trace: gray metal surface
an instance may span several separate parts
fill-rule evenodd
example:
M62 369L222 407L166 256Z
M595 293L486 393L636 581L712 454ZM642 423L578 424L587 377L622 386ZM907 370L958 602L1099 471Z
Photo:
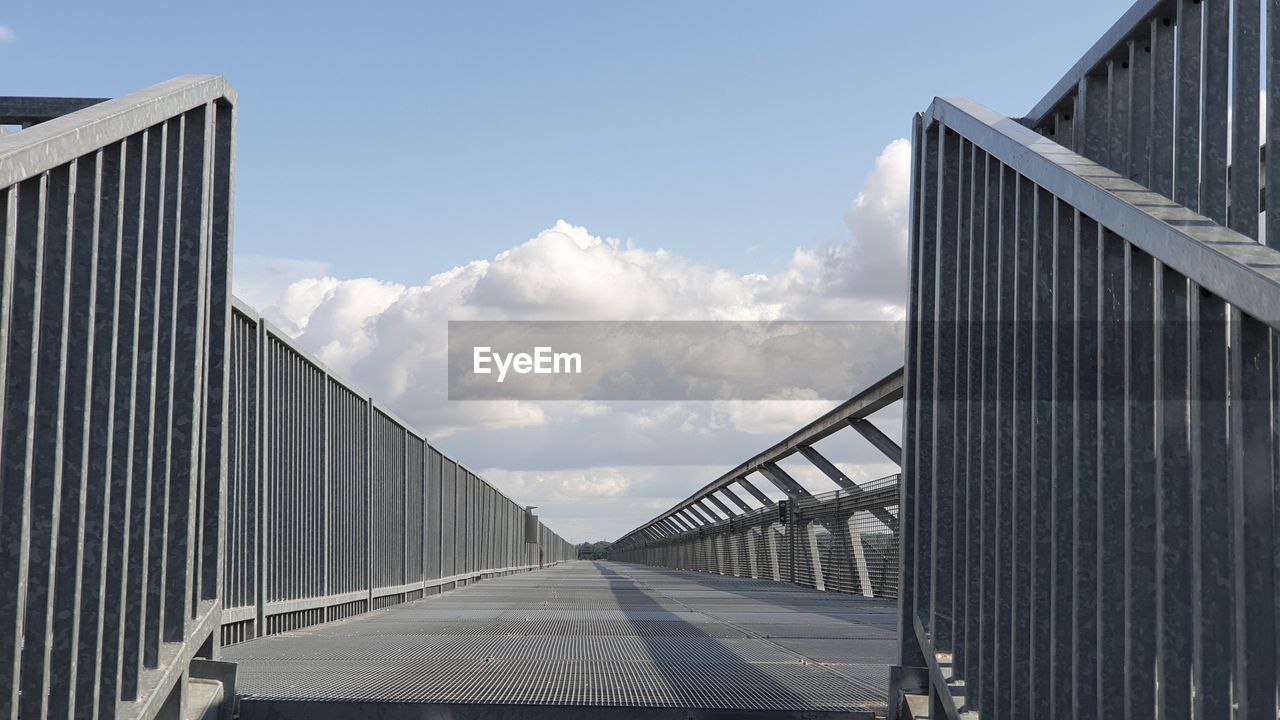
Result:
M234 91L218 76L187 76L101 103L4 99L0 116L45 121L0 139L0 549L0 718L153 716L164 706L180 707L190 657L211 654L218 620L218 569L224 561L220 533L224 439Z
M232 309L229 286L233 194L234 92L220 76L185 76L110 101L0 97L0 122L38 123L0 138L0 653L0 718L180 717L186 708L193 657L213 658L222 644L348 616L489 577L570 559L575 548L538 523L536 544L522 543L523 509L470 473L441 497L441 456L420 434L334 375L243 305ZM441 574L442 549L447 541L467 560Z
M901 664L927 671L933 717L1275 717L1277 681L1276 518L1280 485L1280 382L1275 335L1280 319L1280 231L1262 236L1258 215L1278 186L1258 144L1259 91L1280 87L1280 4L1259 2L1143 1L1136 4L1024 121L1012 121L966 99L936 99L914 126L910 300L906 372L902 509ZM1280 126L1268 108L1263 138L1270 142Z
M229 561L223 567L222 645L346 617L445 590L492 575L531 569L573 558L577 549L533 519L541 547L524 543L525 510L427 443L426 438L341 378L240 301L233 301L232 333L231 414L226 540ZM510 539L500 547L491 540L499 537Z
M468 708L522 705L521 713L536 713L539 706L557 706L562 717L592 716L608 711L682 708L691 718L708 709L733 712L772 711L771 716L883 709L888 664L893 655L895 607L887 601L823 594L786 585L605 562L572 562L538 572L491 580L465 589L344 621L251 641L226 650L227 658L238 662L242 717L343 717L355 708L400 717L467 716ZM846 638L838 647L825 638ZM645 717L637 712L618 716Z

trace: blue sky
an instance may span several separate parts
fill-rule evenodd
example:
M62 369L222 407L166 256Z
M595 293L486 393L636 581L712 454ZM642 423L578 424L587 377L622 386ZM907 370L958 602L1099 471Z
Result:
M731 2L291 3L230 0L214 5L181 2L9 3L0 13L16 40L0 46L0 94L116 95L186 71L225 73L240 92L237 250L242 253L321 260L339 274L412 282L471 259L491 256L564 218L599 234L630 239L742 272L767 272L798 245L825 243L841 233L840 215L886 142L907 134L911 115L936 94L966 94L1010 115L1024 113L1123 10L1115 1L1079 0L1068 14L1049 2Z

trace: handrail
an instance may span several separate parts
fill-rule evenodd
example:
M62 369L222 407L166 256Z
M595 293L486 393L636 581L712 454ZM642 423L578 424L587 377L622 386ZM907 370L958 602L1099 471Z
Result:
M706 485L676 505L619 538L616 542L623 543L650 527L698 503L712 494L728 488L747 476L779 461L849 426L850 421L863 419L902 398L903 390L903 369L899 368L764 451L737 466Z
M870 598L892 599L898 596L899 579L897 513L902 475L894 474L867 482L856 490L843 488L743 512L687 530L652 535L644 541L627 544L615 543L609 550L609 559L661 567L800 584L821 591L858 594ZM884 521L893 517L893 525Z
M0 98L0 116L29 126L0 138L0 473L0 544L12 550L0 565L0 717L167 717L184 706L190 679L208 670L219 645L344 617L481 579L572 559L574 547L466 468L445 457L408 424L329 370L229 293L234 185L235 93L219 75L182 76L114 100ZM223 686L224 709L230 710L234 687Z
M11 134L0 135L0 187L6 187L36 176L97 149L122 140L157 123L218 99L224 99L234 105L236 101L235 90L220 75L184 75L154 85L142 90L98 103Z
M954 720L971 712L1037 716L1065 706L1072 715L1105 715L1107 706L1188 712L1191 686L1210 716L1236 702L1242 716L1275 714L1275 596L1251 589L1273 585L1276 467L1274 329L1280 326L1280 253L1249 236L1238 212L1231 223L1207 217L966 98L936 98L914 125L909 319L916 321L907 340L901 513L904 523L899 625L902 671L927 669L936 706ZM1224 176L1206 172L1181 180L1187 203L1225 188ZM995 627L1013 640L996 654L987 640ZM1107 115L1082 119L1096 136ZM1202 655L1190 662L1193 639Z
M1241 310L1272 326L1280 325L1280 252L1218 224L1038 134L1019 123L966 98L935 98L922 118L926 128L939 121L1041 187L1069 203L1093 219Z
M218 569L224 558L218 511L225 457L225 336L234 163L235 94L223 77L183 76L113 100L102 101L10 99L0 111L44 121L0 139L0 316L0 374L4 520L0 520L0 544L12 550L0 567L0 717L153 716L184 689L189 658L211 656L220 609Z

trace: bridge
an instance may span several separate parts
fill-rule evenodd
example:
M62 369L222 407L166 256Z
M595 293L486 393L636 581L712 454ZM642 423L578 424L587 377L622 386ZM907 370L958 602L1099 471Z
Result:
M220 76L183 76L117 99L0 98L0 172L0 718L349 717L600 717L1267 718L1277 717L1277 477L1280 472L1280 234L1266 231L1266 210L1280 202L1280 167L1265 160L1280 123L1262 99L1280 94L1280 4L1258 0L1138 0L1023 118L1007 118L965 98L937 98L914 119L908 313L904 366L617 540L607 562L575 562L572 545L230 295L237 96ZM835 435L871 446L900 471L868 482L837 467L824 445ZM797 467L830 484L815 494Z

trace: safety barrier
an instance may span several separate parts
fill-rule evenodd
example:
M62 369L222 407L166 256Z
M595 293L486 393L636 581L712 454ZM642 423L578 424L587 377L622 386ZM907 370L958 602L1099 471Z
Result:
M896 598L898 594L898 513L899 475L856 484L813 445L843 429L853 428L895 465L899 460L901 449L867 418L902 397L902 372L898 370L768 450L720 477L681 503L615 542L609 552L610 559L687 570L794 583L822 590L859 594L867 597ZM813 496L777 463L794 454L800 454L837 488ZM757 472L777 488L786 499L775 501L753 484L749 476Z
M0 227L3 279L0 289L0 473L0 717L115 717L118 701L123 715L148 717L177 707L191 656L211 656L219 617L220 526L228 272L235 95L221 78L191 75L110 101L0 102L0 122L40 123L0 138Z
M526 511L466 468L441 453L402 420L340 378L250 308L236 300L233 310L229 424L231 467L227 492L227 563L224 568L223 645L332 620L435 593L485 578L575 558L576 548L538 523L538 544L526 543Z
M1259 211L1279 201L1276 167L1265 163L1258 146L1259 90L1280 91L1280 7L1267 2L1265 59L1260 53L1261 5L1257 0L1142 1L1128 12L1024 120L1008 119L965 99L936 99L916 123L903 479L902 669L895 676L901 690L928 691L931 717L1276 717L1276 640L1277 330L1280 317L1280 231L1259 242ZM1265 138L1277 137L1280 121L1268 113Z
M187 75L117 99L0 98L0 125L22 125L18 132L0 134L0 662L0 718L180 717L195 706L227 708L235 672L216 660L218 645L362 612L492 576L571 559L575 548L537 522L526 525L526 512L312 359L229 295L235 94L221 77Z

